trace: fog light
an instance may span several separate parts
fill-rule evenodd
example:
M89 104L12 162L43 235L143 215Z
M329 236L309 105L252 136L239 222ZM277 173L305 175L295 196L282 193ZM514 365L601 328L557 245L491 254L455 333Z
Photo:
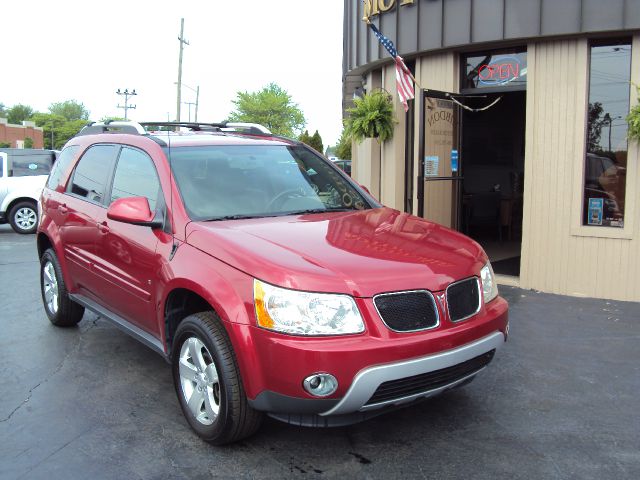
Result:
M333 375L325 373L317 373L306 378L303 382L304 389L313 396L324 397L332 394L337 390L338 384L337 380Z

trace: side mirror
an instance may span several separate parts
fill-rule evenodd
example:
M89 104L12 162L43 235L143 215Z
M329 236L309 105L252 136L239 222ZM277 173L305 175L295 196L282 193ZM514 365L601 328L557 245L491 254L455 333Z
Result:
M371 195L371 193L367 187L361 184L357 184L368 194Z
M109 207L107 211L107 218L117 221L130 224L144 226L148 226L152 228L158 228L162 226L162 220L155 220L155 215L150 209L148 201L146 197L128 197L115 200Z

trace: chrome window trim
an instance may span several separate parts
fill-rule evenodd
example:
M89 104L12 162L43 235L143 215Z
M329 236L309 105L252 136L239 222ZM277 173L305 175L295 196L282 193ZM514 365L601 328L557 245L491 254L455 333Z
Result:
M446 288L445 293L445 300L447 308L447 313L449 320L453 323L458 323L466 320L476 315L480 312L482 305L483 295L483 291L481 281L478 276L472 276L457 281L452 283ZM471 279L475 279L478 287L478 306L476 310L469 315L460 319L453 320L450 313L449 304L449 299L448 294L449 288L456 285L470 280Z
M377 294L372 298L375 309L379 317L387 328L392 331L398 333L409 333L426 331L434 329L440 326L440 314L437 303L433 294L428 290L409 290L407 291L392 292ZM433 304L436 315L436 323L434 326L411 330L397 330L389 326L385 321L377 307L376 300L379 297L408 294L409 293L427 293Z

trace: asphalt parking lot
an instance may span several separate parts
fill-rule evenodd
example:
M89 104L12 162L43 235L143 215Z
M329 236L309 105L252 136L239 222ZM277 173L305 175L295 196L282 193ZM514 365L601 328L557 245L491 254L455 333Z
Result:
M511 305L511 337L490 367L469 385L423 403L346 428L308 429L267 420L257 435L236 445L219 448L205 444L191 432L182 415L172 385L170 370L162 358L94 315L87 313L78 328L58 329L49 324L41 305L34 236L17 236L6 226L0 226L0 288L3 296L0 311L0 479L49 479L283 478L572 479L640 479L640 304L556 296L509 288L500 289Z

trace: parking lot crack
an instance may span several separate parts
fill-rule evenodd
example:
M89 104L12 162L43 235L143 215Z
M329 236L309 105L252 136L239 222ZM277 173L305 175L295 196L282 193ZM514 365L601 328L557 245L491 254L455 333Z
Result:
M52 372L34 386L30 388L25 399L17 406L12 410L6 418L0 420L0 424L8 421L22 408L29 402L32 397L34 391L38 389L43 384L47 382L58 373L60 372L68 358L72 355L76 354L79 350L82 342L83 335L95 327L97 320L101 317L98 317L93 320L88 328L80 335L78 335L78 340L76 344L63 358Z

